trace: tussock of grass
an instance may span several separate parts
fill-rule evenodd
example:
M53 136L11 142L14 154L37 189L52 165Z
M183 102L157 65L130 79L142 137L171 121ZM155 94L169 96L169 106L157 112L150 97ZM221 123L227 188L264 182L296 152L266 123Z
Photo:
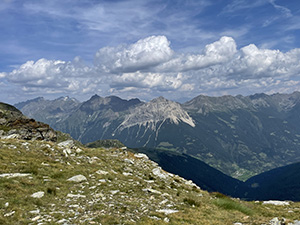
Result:
M215 205L223 209L228 210L235 210L243 213L247 215L253 215L253 210L239 202L236 201L229 198L218 198L213 201L213 202Z

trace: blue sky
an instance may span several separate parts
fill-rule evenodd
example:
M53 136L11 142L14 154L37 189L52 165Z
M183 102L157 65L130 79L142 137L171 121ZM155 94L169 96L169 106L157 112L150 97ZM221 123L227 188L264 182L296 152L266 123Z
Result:
M137 97L146 100L161 96L178 101L184 101L201 94L216 96L228 94L235 95L239 94L246 95L262 92L271 94L276 92L289 93L300 90L300 4L298 0L183 0L179 1L173 0L162 1L156 0L120 0L112 1L90 0L1 0L0 5L0 101L14 103L40 96L52 99L68 95L84 101L96 93L102 96L115 95L125 98Z

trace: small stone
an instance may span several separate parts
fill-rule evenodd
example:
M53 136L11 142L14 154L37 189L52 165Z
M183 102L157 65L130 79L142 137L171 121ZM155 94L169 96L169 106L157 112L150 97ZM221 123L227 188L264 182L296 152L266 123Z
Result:
M44 192L42 191L38 191L40 192L33 193L31 196L31 197L36 198L42 198L44 196Z
M69 154L70 155L72 152L70 148L67 148L63 150L63 154L64 153L67 158Z
M78 148L74 151L78 154L80 153L83 152L83 150L79 148Z
M155 194L161 194L161 192L150 188L145 188L147 189L141 189L145 192L147 192Z
M133 174L131 173L123 172L122 174L125 176L131 176Z
M112 190L109 192L113 195L117 194L119 191L120 190Z
M149 159L147 155L142 153L136 153L134 156L137 158L148 160Z
M145 182L150 183L154 183L156 181L152 180L144 180Z
M95 172L98 174L101 175L107 175L109 173L107 171L99 170Z
M13 215L14 215L15 211L14 211L4 214L4 217L9 217Z
M40 212L40 210L38 209L30 211L29 212L29 213L34 214L39 214Z
M67 197L72 198L86 198L86 196L85 195L75 194L67 194Z
M62 219L56 222L59 224L63 224L61 223L68 224L69 221L65 219Z
M168 199L166 199L162 201L158 204L162 205L168 202Z
M75 176L74 176L68 179L68 181L79 183L87 180L87 178L85 176L81 175L77 175Z
M166 214L166 215L174 213L179 212L178 210L168 209L162 209L160 210L156 210L157 212Z
M40 214L39 216L37 216L31 219L31 221L36 221L41 218Z
M6 208L9 206L9 202L6 202L4 205L5 209Z
M267 201L263 201L262 205L263 203L263 205L268 204L276 205L277 206L282 206L289 205L291 204L287 201L282 201L274 200L271 200Z
M74 145L74 141L72 140L69 140L65 141L58 143L58 146L63 147L67 147L72 148Z
M168 177L162 172L161 168L154 168L152 171L152 173L156 176L160 177L161 179L165 179Z
M277 218L279 217L276 217L271 220L270 221L270 225L281 225L281 221Z
M125 157L124 162L132 164L133 164L135 163L131 160L126 158Z
M99 159L98 157L93 157L89 159L88 162L90 164L96 164Z
M158 217L154 216L150 216L148 217L154 220L162 220Z
M101 193L97 193L95 196L95 198L103 198L104 196L105 195Z
M0 179L1 177L12 178L19 177L23 177L31 175L30 173L3 173L5 174L0 174Z
M164 218L164 222L169 223L170 221L170 219L166 217Z

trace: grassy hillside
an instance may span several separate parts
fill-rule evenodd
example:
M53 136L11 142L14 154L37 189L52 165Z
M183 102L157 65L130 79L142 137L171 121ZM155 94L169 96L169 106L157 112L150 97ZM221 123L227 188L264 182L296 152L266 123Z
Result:
M36 224L40 223L49 224L211 224L233 224L239 222L245 224L267 224L275 217L284 218L288 221L299 220L300 208L300 203L291 203L285 206L264 205L260 202L245 202L216 193L209 194L183 178L165 172L155 163L149 160L144 155L136 154L117 148L107 150L99 148L88 149L68 141L57 144L53 142L39 141L29 141L13 139L0 140L0 224ZM67 181L71 178L81 174L82 182Z

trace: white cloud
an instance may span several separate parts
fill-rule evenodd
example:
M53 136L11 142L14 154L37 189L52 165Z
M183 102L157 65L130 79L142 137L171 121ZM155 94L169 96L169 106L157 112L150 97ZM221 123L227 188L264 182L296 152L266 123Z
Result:
M94 78L95 74L92 68L85 66L78 56L72 62L68 62L59 60L53 60L41 59L35 62L33 61L28 61L22 65L18 68L9 73L5 73L5 78L10 82L22 86L22 90L26 92L45 93L65 93L86 92L94 87L102 79Z
M123 45L116 47L108 47L102 48L96 53L94 66L88 67L77 57L72 61L51 60L41 59L35 62L30 60L9 73L0 73L0 77L5 81L20 86L24 92L40 94L47 93L58 94L56 93L86 95L96 93L104 95L113 94L120 94L135 97L153 98L159 95L167 95L165 97L182 99L184 95L192 97L201 93L210 95L231 94L252 94L258 92L274 93L279 91L288 92L299 90L300 60L300 49L294 49L284 53L278 50L262 49L253 44L237 49L235 39L224 36L219 40L205 46L201 54L178 54L171 49L170 43L165 36L151 36L130 45Z
M6 77L7 73L3 72L1 73L0 74L0 78L2 78Z
M242 79L255 79L263 77L284 77L291 76L300 72L300 66L299 62L300 58L300 49L295 49L286 53L283 53L278 50L261 49L257 48L253 43L240 49L238 53L232 60L225 64L220 66L217 71L227 76L232 77L239 80Z
M150 68L158 65L170 59L173 53L172 49L170 47L170 43L165 36L153 36L140 40L133 44L128 46L110 47L106 47L99 50L96 54L95 59L95 63L98 67L104 71L112 73L127 72L134 72L140 70L146 70Z
M169 71L174 69L180 71L197 70L214 65L223 63L230 60L234 55L237 51L236 48L236 44L233 38L224 36L219 40L211 44L206 45L203 54L195 55L188 54L179 56L161 65L158 69L161 70L165 70Z
M26 83L34 85L40 86L41 83L48 84L49 81L62 82L65 78L76 77L82 77L86 76L89 72L92 76L93 72L92 69L82 63L79 57L76 57L73 62L69 62L58 60L49 60L42 58L35 62L33 61L28 61L22 65L18 68L7 74L7 79L13 82L18 83Z
M270 4L276 9L282 13L285 17L292 17L292 15L291 10L285 7L279 5L275 3L275 0L269 0Z
M261 6L267 4L268 1L266 0L252 0L251 2L242 0L233 0L223 9L222 13L230 13L232 14L234 12L247 9L256 8Z
M115 77L112 83L111 82L111 87L116 89L121 90L129 88L152 89L155 89L161 91L177 90L178 89L182 86L183 82L185 79L181 73L179 73L175 76L171 75L172 74L160 73L155 73L147 72L143 73L139 72L134 72L136 73L125 73L121 75Z

